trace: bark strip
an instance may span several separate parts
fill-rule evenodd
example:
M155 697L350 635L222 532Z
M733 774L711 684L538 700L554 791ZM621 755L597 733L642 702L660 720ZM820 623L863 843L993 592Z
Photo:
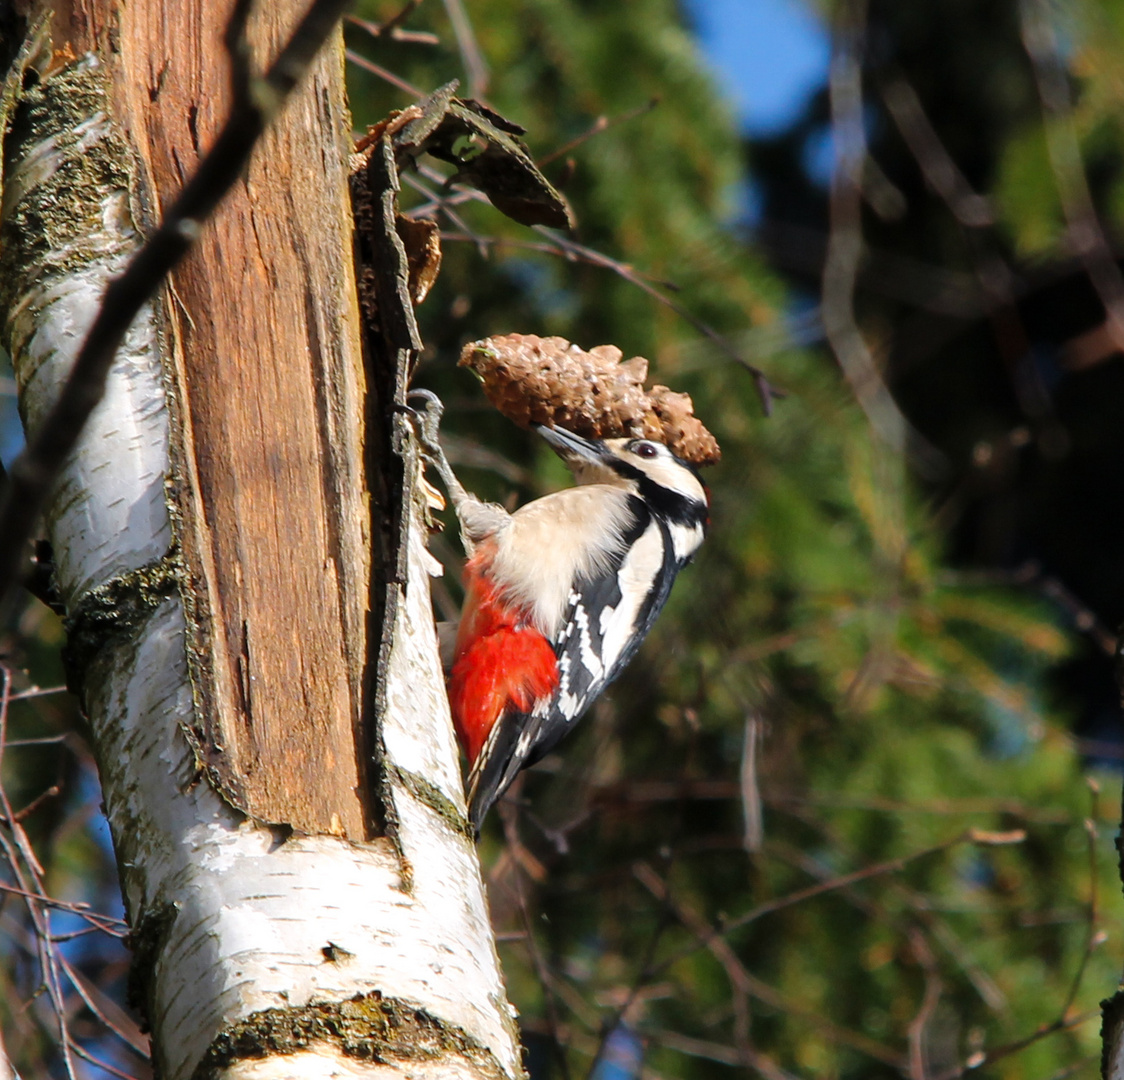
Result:
M279 125L264 136L249 171L200 238L197 249L172 276L164 328L171 351L173 518L185 568L190 664L197 705L192 739L211 780L233 805L259 820L362 839L369 835L368 784L362 737L366 581L369 570L367 508L361 457L364 391L347 196L349 121L343 100L339 47L325 51ZM232 103L222 40L231 5L189 0L173 3L148 2L119 5L116 50L110 59L114 105L138 161L151 222L167 207L213 141ZM307 5L301 0L257 5L249 36L259 64L273 56Z

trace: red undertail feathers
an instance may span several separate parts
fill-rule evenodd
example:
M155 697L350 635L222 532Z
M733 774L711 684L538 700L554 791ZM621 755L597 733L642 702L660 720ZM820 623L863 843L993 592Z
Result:
M475 763L495 723L506 710L529 713L538 700L550 697L559 685L559 673L554 648L546 638L528 622L524 611L503 601L488 580L487 569L495 550L489 545L482 545L465 567L466 596L449 681L449 696L456 732L471 764Z

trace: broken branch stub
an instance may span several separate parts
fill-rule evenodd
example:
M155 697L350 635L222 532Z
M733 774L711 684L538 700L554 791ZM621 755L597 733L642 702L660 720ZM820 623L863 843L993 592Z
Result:
M400 167L426 153L458 168L450 182L466 183L483 193L499 211L521 224L571 229L575 222L567 201L538 169L527 146L519 138L525 130L477 101L453 97L458 84L455 79L418 103L373 126L356 145L357 152L365 155L384 132L391 136Z
M612 345L602 345L586 351L560 337L511 334L470 343L464 347L459 363L479 376L488 399L501 413L523 428L534 422L563 428L589 438L642 437L662 441L681 459L699 465L717 464L722 454L715 438L694 414L690 396L659 384L645 389L649 361L639 356L622 362L622 350Z

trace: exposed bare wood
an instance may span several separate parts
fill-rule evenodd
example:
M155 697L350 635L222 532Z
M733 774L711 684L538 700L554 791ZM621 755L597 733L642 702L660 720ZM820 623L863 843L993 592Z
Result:
M344 104L339 47L325 51L278 125L266 135L244 182L234 190L170 284L164 312L175 368L171 377L178 481L171 492L188 579L190 647L201 751L209 771L225 795L256 818L356 838L367 835L364 756L359 753L368 565L368 516L360 458L364 390L351 255L351 226L346 173L349 121ZM138 159L142 203L133 209L147 225L172 199L210 144L230 108L230 81L221 40L232 3L82 0L79 6L101 9L85 21L97 27L112 7L115 30L109 67L115 115ZM249 33L260 66L275 52L306 5L298 0L258 5Z

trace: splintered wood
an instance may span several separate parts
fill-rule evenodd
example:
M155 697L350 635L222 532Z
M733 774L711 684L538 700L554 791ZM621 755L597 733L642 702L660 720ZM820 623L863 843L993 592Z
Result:
M469 368L481 379L486 396L501 413L522 427L535 423L566 428L576 434L591 438L642 437L663 441L679 458L697 465L717 464L722 454L716 440L694 414L691 398L659 384L645 390L649 362L641 356L622 361L621 349L607 344L586 351L560 337L541 338L535 335L510 334L472 342L464 347L459 364Z
M340 57L330 48L316 61L279 122L264 136L248 170L204 230L192 254L173 273L164 310L170 350L174 483L169 486L184 569L190 664L196 708L189 736L202 771L229 802L255 819L363 841L370 833L368 759L356 743L363 705L370 547L362 454L365 386L352 268L352 229L345 162L350 148ZM140 185L129 204L154 217L176 197L204 148L213 142L230 108L230 80L222 45L230 3L100 3L62 6L100 14L114 118L128 137ZM306 4L258 4L248 30L255 57L274 56Z

